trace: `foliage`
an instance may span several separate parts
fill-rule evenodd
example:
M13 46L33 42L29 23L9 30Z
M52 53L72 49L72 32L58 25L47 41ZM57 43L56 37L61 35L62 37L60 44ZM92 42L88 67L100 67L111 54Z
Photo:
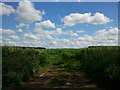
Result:
M46 62L46 57L44 53L42 52L38 52L37 50L33 49L26 48L26 49L15 47L9 47L6 46L2 47L2 61L3 65L2 69L3 75L3 87L9 86L12 85L17 85L15 84L19 85L21 82L26 81L36 72L39 70L40 66L44 66L44 65Z
M3 65L3 85L7 86L11 84L18 84L24 81L26 81L36 72L41 68L45 66L49 66L55 64L61 64L63 68L67 71L72 72L80 71L85 72L89 78L101 86L101 85L107 88L115 87L119 86L120 80L120 68L119 51L120 47L94 47L90 48L72 49L35 49L25 48L27 49L12 47L2 47Z

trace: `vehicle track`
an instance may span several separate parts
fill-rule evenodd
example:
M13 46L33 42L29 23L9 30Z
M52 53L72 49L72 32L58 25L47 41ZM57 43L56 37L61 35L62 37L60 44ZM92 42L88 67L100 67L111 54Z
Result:
M74 88L85 90L103 90L101 89L100 89L93 83L88 79L87 79L85 74L81 72L68 72L63 69L62 64L53 64L53 66L52 66L47 70L40 72L36 73L33 78L26 83L26 84L19 86L17 86L13 88L9 88L8 90L41 90L41 88L47 88L51 89L55 88L53 89L62 88L68 88L72 90Z

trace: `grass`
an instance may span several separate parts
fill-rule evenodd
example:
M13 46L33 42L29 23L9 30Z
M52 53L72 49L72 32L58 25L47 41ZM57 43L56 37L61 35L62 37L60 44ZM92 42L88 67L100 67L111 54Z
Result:
M94 47L90 48L74 49L35 49L27 48L25 49L17 47L10 47L4 46L3 48L2 46L3 72L3 88L5 88L12 85L18 85L22 82L26 82L31 77L38 71L49 68L50 67L55 64L58 65L60 65L61 69L61 75L64 74L64 75L68 72L74 73L77 72L85 72L88 78L90 78L90 79L101 87L108 88L114 88L119 86L120 80L120 68L119 51L120 47ZM55 80L52 82L57 82L58 78L57 80ZM54 85L56 83L53 83L53 84ZM61 84L63 83L58 83ZM63 73L62 71L63 69Z
M14 85L18 85L22 82L28 81L27 80L31 77L32 77L34 73L38 71L39 69L40 68L46 65L47 64L46 61L46 57L44 53L42 52L38 52L37 50L33 49L25 49L14 47L2 47L2 60L3 68L2 66L3 78L3 88L9 86Z

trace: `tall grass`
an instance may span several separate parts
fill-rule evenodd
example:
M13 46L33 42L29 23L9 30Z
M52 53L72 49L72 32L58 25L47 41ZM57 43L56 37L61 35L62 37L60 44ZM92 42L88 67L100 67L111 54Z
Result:
M112 87L114 88L119 86L120 80L120 67L119 54L118 56L119 52L119 47L99 47L97 48L89 48L85 49L81 52L80 50L80 52L76 54L77 59L75 60L80 60L81 65L81 69L94 81L98 83L98 84L103 86L107 88L112 88Z
M27 81L34 73L38 71L40 67L44 66L44 65L46 62L46 54L45 56L44 52L38 52L38 51L34 49L30 49L28 48L24 49L16 47L8 47L4 46L3 48L2 46L2 61L3 65L2 69L3 75L3 88L11 85L18 85L22 82Z
M90 48L74 49L32 49L27 48L27 49L18 48L12 47L2 47L3 61L3 86L8 86L11 84L19 84L20 82L27 81L34 73L38 71L40 67L44 67L45 65L59 64L63 63L62 64L65 70L72 72L85 72L88 77L94 82L95 82L100 86L107 88L114 88L119 86L120 80L120 68L119 51L120 47L94 47Z
M67 69L65 70L73 71L71 70L78 71L82 71L86 73L87 75L92 81L97 83L100 87L109 88L115 88L119 87L120 83L120 64L119 53L120 53L119 51L120 47L94 47L92 48L87 48L79 49L75 50L75 49L68 51L70 50L63 50L63 53L60 54L61 59L62 57L61 61L64 62L64 67Z

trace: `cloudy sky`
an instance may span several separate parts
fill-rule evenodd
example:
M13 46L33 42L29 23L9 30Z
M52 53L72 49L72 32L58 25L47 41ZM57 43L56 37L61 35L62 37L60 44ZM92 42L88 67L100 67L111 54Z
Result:
M31 0L29 1L38 2L119 2L119 0ZM14 2L25 1L23 0L5 0L3 1L5 2ZM2 1L4 0L1 0L0 1Z
M0 8L0 14L2 17L2 27L0 27L0 31L2 31L1 35L0 33L0 38L2 38L2 45L6 45L25 46L35 47L58 48L80 48L89 46L94 45L107 45L109 46L118 44L118 3L116 2L90 2L92 3L84 2L70 2L61 2L57 3L53 2L49 3L50 2L34 2L34 3L27 0L23 0L25 1L17 2L8 2L0 3L0 6L2 6L2 12Z

